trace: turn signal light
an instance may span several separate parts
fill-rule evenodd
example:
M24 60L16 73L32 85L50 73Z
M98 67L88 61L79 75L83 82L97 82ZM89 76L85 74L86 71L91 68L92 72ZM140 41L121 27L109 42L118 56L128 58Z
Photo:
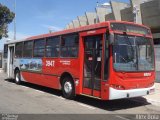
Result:
M111 85L112 88L120 90L124 90L125 88L123 86L117 85Z

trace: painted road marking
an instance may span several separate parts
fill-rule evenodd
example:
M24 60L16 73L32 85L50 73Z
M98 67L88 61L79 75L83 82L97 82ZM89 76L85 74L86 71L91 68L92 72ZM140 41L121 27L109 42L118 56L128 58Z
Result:
M96 109L94 107L81 103L77 103L80 105L84 107L86 107L93 110L94 109Z
M43 93L44 95L45 92L38 90L34 90L40 93Z
M120 118L124 120L130 120L130 119L117 115L115 116L118 118Z
M22 88L29 89L29 87L23 86L21 86Z
M51 94L48 94L56 98L63 100L65 100L65 98L63 98L63 97ZM36 91L43 94L47 94L48 93L38 90L34 90Z
M65 98L56 96L60 99L63 100L65 100Z
M65 100L65 98L63 98L63 97L52 94L50 95L52 96L59 99Z

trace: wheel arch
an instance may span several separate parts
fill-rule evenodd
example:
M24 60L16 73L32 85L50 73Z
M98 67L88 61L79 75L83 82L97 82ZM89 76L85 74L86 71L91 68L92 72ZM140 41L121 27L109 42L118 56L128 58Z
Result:
M15 75L17 70L20 72L19 66L18 68L17 66L14 70L14 75Z
M70 77L73 83L73 84L75 88L74 79L74 78L71 73L67 72L63 72L60 77L60 84L62 89L62 83L64 78L66 77Z

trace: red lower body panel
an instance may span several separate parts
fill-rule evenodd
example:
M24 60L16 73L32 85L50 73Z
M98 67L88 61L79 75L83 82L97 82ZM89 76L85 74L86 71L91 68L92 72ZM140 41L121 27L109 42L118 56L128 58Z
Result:
M83 94L85 94L91 96L92 96L100 98L101 97L100 94L101 96L100 92L101 91L94 90L87 88L83 88ZM93 91L93 96L92 94Z
M30 83L37 84L39 85L48 87L56 89L60 89L60 83L58 77L56 76L47 75L35 73L23 72L22 71L22 75L25 81Z

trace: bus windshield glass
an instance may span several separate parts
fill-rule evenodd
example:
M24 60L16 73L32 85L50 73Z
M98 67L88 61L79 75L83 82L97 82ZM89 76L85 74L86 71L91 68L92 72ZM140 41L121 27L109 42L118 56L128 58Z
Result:
M152 43L152 39L143 37L133 36L123 35L115 34L115 38L113 47L114 65L114 69L117 71L149 71L154 70L154 51Z

